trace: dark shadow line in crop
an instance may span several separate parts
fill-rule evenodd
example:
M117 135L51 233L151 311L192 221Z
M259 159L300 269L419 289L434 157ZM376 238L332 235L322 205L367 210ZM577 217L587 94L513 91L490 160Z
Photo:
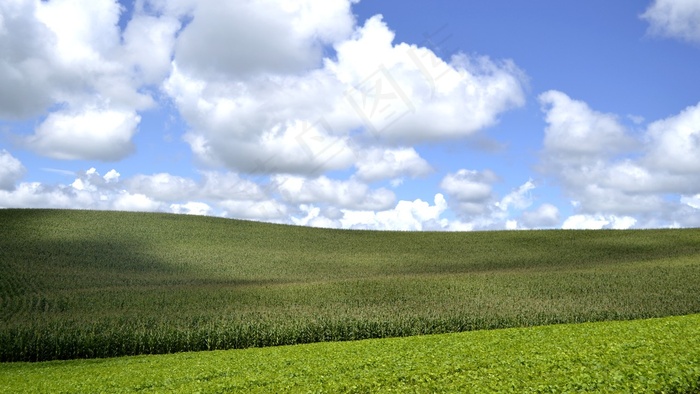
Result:
M0 217L0 274L8 283L2 288L11 287L15 296L23 294L57 290L64 288L74 290L97 286L105 288L131 286L168 286L191 285L251 286L277 283L271 280L251 280L236 278L218 278L196 271L185 264L177 265L153 253L149 245L148 232L154 225L134 229L133 233L124 232L123 222L117 225L110 222L127 215L127 223L139 223L135 218L139 213L49 210L37 209L1 209ZM47 285L60 287L51 289Z

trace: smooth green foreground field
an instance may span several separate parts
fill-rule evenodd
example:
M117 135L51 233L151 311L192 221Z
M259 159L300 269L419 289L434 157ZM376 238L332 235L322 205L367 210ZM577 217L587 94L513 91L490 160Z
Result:
M697 393L700 389L700 315L621 322L606 322L481 331L455 334L275 347L226 351L198 352L156 356L140 356L109 359L0 364L0 392L78 393L91 392L181 392L185 393L250 392L392 392L521 393L607 392L612 393Z
M560 323L635 319L700 313L700 230L586 231L528 231L457 233L418 233L326 230L203 217L137 213L46 210L0 210L0 361L30 361L237 348L427 334Z

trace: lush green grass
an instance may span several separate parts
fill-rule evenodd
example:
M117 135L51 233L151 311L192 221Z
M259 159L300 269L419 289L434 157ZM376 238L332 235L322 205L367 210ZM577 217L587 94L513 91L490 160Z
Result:
M700 313L700 230L588 231L550 231L458 233L416 233L325 230L202 217L136 213L38 210L0 210L0 361L29 361L248 347L463 331L467 330L618 319L631 319Z
M89 392L329 392L385 392L528 393L602 392L619 393L691 393L700 391L700 314L680 317L620 322L606 322L481 331L456 334L263 348L107 359L0 364L0 392L41 392L50 393Z

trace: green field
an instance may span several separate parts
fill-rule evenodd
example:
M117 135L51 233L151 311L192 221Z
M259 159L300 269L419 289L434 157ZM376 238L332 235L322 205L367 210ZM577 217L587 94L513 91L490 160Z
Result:
M348 231L304 228L216 218L160 214L48 210L0 210L0 361L32 361L194 351L416 335L561 323L634 319L700 313L700 233L699 229L626 231L535 231L443 233Z
M168 355L127 357L106 359L57 361L40 363L0 363L0 393L35 392L39 393L134 392L220 393L224 392L267 393L301 392L334 393L352 392L477 393L567 393L594 392L617 393L697 393L700 389L700 314L680 317L619 322L606 322L481 331L441 335L221 351L183 353Z
M700 313L700 229L615 231L513 231L458 233L346 231L287 226L217 218L145 213L0 209L0 361L38 361L257 347L432 334L565 323L639 319ZM9 370L28 374L52 370L53 366L103 365L94 360L77 363L0 364L4 380ZM693 363L653 372L697 383L697 352L687 352ZM665 348L641 347L642 356L656 361ZM685 326L681 331L666 334L666 341L673 336L696 335ZM581 340L582 327L558 335L574 335L573 341ZM206 365L206 352L176 357L194 357ZM500 338L500 345L509 351L516 344ZM449 335L440 341L462 341Z

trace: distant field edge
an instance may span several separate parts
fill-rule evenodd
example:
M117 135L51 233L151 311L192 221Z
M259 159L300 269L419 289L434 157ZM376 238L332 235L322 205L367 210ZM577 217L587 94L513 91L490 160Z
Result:
M119 358L0 364L0 392L4 393L159 392L316 392L320 393L359 392L458 392L463 393L558 392L700 393L700 314L689 315L628 321L615 321L475 331L461 333L341 342L332 342L262 348L123 357Z

